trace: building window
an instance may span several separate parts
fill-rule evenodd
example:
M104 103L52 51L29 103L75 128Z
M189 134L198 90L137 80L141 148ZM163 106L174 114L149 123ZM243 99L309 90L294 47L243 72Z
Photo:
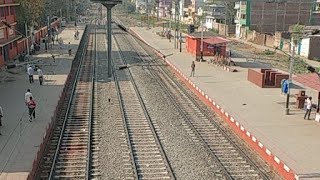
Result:
M8 33L9 31L9 36L13 35L14 34L14 30L11 28L7 29L9 30Z
M8 16L9 14L9 7L4 7L5 11L5 16Z
M315 7L315 11L320 11L320 3L318 4L316 4Z
M16 14L15 9L16 8L12 6L11 8L10 6L10 15L15 15Z
M4 12L4 8L2 6L0 9L0 17L4 17L5 13Z
M240 18L242 19L246 19L246 14L241 14Z
M0 29L0 39L6 38L5 37L4 29Z

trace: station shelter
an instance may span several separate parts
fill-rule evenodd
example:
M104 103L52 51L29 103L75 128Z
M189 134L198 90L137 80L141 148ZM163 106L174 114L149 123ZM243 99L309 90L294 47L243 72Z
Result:
M227 43L231 41L230 40L211 34L207 32L203 32L203 56L211 56L220 55L224 57L227 55L226 49ZM201 33L197 32L197 33L188 34L186 37L186 46L187 52L188 52L196 56L200 56L201 54Z

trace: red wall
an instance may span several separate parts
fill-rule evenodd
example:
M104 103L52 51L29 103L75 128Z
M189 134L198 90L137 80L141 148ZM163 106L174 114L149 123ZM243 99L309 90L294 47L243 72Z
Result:
M188 52L194 55L200 55L201 53L201 38L196 38L188 37L187 35L186 40L186 44L187 52ZM214 56L214 49L208 49L209 44L204 42L203 43L203 55L206 56ZM225 56L226 52L226 48L225 45L227 44L221 44L225 46L224 47L220 47L221 49L221 55L224 56Z

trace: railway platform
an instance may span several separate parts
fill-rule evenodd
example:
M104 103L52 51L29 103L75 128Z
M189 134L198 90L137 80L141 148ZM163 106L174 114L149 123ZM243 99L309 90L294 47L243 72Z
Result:
M130 31L155 49L155 51L159 56L173 54L165 59L180 78L184 80L189 87L223 119L229 124L231 128L249 144L254 149L259 153L262 158L270 164L286 179L303 179L309 177L316 179L320 178L320 157L318 154L320 147L319 139L320 135L320 124L312 120L304 120L304 110L295 108L295 100L294 96L290 97L290 115L285 115L285 110L286 96L282 95L279 88L261 88L252 83L247 80L247 76L248 68L264 68L266 64L248 63L245 59L237 58L232 59L236 62L242 65L235 67L239 72L230 72L226 71L220 66L213 65L206 62L196 62L195 77L189 77L191 69L191 62L195 60L195 57L187 52L184 46L181 53L178 49L174 49L174 44L168 40L157 35L156 32L161 30L161 28L152 28L147 30L145 27L130 27ZM294 80L294 86L291 90L291 94L297 94L299 90L304 89L307 95L313 97L315 103L318 95L316 91ZM315 111L310 117L315 119Z
M63 29L59 35L63 40L65 45L69 43L72 49L72 55L69 57L67 47L60 48L59 45L55 45L46 52L42 49L32 56L32 60L40 60L38 64L42 69L44 73L44 84L40 87L37 74L34 76L35 80L34 84L29 84L27 75L24 67L13 69L5 76L0 84L0 104L4 110L3 126L1 127L0 146L0 180L18 180L27 179L29 174L33 167L33 162L37 154L40 145L46 132L46 129L55 111L58 100L71 67L72 61L84 30L84 26L78 25L77 29L79 30L80 36L79 40L74 40L74 27L68 27ZM34 98L37 103L36 114L36 118L33 122L29 122L29 116L24 101L24 93L30 88ZM53 61L52 54L55 55L55 61Z

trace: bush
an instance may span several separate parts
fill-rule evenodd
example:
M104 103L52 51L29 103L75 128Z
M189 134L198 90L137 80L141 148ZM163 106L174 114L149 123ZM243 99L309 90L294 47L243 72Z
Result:
M275 53L275 52L268 49L262 52L264 53L262 54L266 55L271 56L269 55L274 55Z

